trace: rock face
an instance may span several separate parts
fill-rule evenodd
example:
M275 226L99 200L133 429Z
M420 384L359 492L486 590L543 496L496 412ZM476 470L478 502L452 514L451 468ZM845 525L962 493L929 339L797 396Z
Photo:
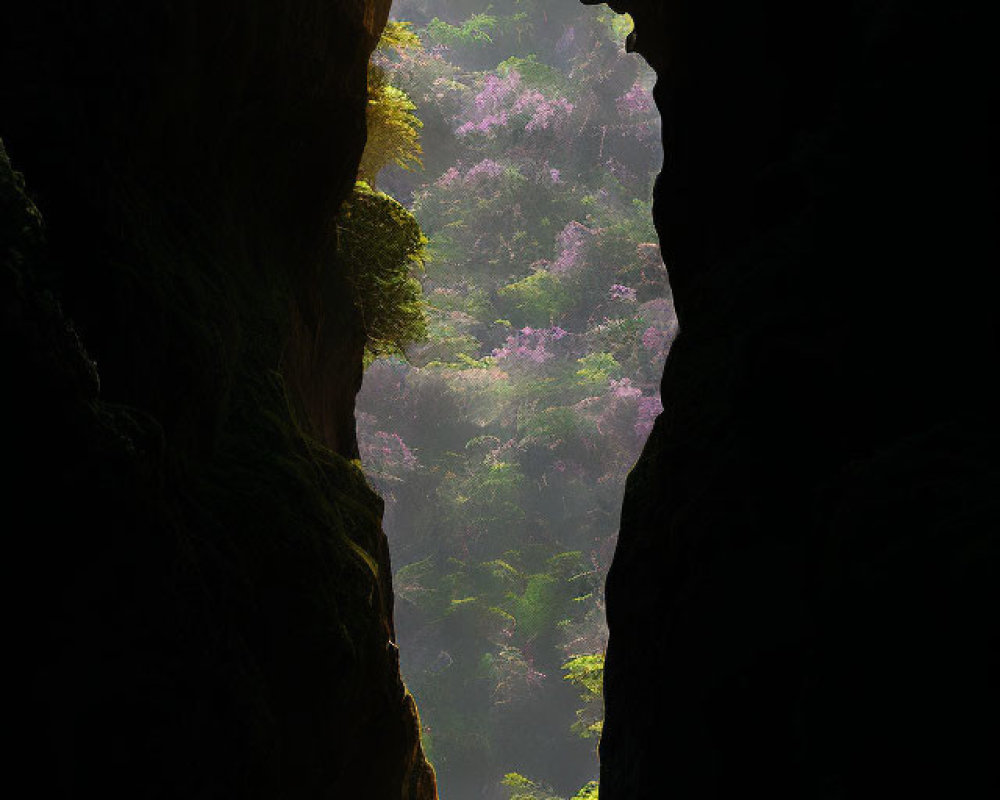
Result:
M996 99L997 50L981 4L880 1L821 5L784 0L620 0L611 4L637 18L636 47L660 72L656 98L664 117L666 164L656 187L655 212L682 329L668 360L661 389L665 409L628 484L617 554L606 586L611 641L606 663L601 798L821 798L994 796L997 786L996 735L997 541L1000 528L997 407L998 325Z
M17 670L8 722L18 741L10 780L46 797L238 798L436 798L433 773L421 754L417 712L399 677L393 633L391 576L379 501L350 460L356 456L352 404L360 381L363 340L344 277L333 270L334 216L353 183L365 138L366 62L388 13L389 0L293 0L287 3L35 0L4 9L0 119L0 259L2 263L2 354L6 373L3 422L8 664Z

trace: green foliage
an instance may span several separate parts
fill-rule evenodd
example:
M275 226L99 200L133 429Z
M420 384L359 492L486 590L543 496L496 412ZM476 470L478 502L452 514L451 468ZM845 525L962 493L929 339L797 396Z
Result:
M390 163L405 169L422 166L420 133L423 123L415 114L416 106L405 92L389 83L385 67L373 60L368 69L367 142L360 164L358 178L375 187L378 174ZM421 48L421 42L408 23L390 21L383 32L377 49L383 52L390 50L398 53Z
M383 82L384 78L377 69L372 68L369 81L369 97L367 113L368 141L359 168L359 178L373 186L379 173L391 162L407 170L422 165L421 158L420 130L423 124L415 114L416 107L404 91Z
M584 707L577 712L577 720L572 727L573 732L584 738L599 737L603 726L602 691L605 658L603 654L587 654L574 657L563 665L564 679L578 687L581 693L581 698L584 702Z
M634 363L637 356L642 331L647 324L645 319L639 313L627 316L608 318L587 332L588 344L595 348L596 354L602 358L610 354L616 362ZM616 371L613 367L609 372L609 377L616 377Z
M518 789L531 789L537 786L535 782L517 773L509 773L502 779L502 785Z
M434 580L435 564L431 558L426 558L407 565L397 570L394 576L394 590L397 597L412 603L418 602L436 605L436 600L441 596Z
M450 47L472 48L495 44L497 39L504 34L513 34L515 38L523 37L533 26L528 14L521 12L500 16L484 12L473 14L460 24L450 24L436 17L429 22L425 30L425 35L436 43Z
M580 436L581 432L592 432L592 423L572 408L563 406L557 406L544 409L536 414L531 415L524 424L524 431L527 436L545 441L549 446L574 440Z
M563 799L553 794L550 789L539 782L528 778L516 772L512 772L505 775L500 784L512 790L508 800L561 800ZM598 784L595 780L585 784L570 800L598 800Z
M501 311L508 303L510 316L518 322L539 321L551 322L559 318L571 304L572 296L566 285L550 272L545 270L538 270L529 276L500 289L497 294L501 301Z
M513 790L508 800L562 800L540 783L529 779L518 773L508 773L502 781L502 785Z
M491 35L498 27L498 17L485 13L479 13L473 15L460 25L451 25L436 17L427 25L427 35L436 42L447 45L469 45L482 42L492 43L493 39Z
M338 221L339 245L338 256L347 269L355 294L355 303L361 314L365 333L368 358L392 354L402 354L406 345L425 339L427 332L420 282L413 276L424 268L426 240L414 216L395 200L359 181L350 199L344 206Z
M558 602L559 586L555 577L543 573L531 576L528 580L524 593L513 601L513 615L518 621L520 635L529 639L554 626L556 619L561 615Z
M599 796L599 784L595 781L590 781L570 800L598 800Z
M566 76L557 70L540 61L536 54L530 54L524 57L513 56L501 62L496 69L499 75L507 76L513 71L517 72L527 84L534 86L546 91L560 92L566 89L568 82Z
M378 174L391 163L406 170L421 165L420 120L415 113L416 107L405 92L390 83L386 64L373 59L368 69L367 143L359 167L359 179L349 201L343 206L338 222L339 245L338 258L345 268L354 290L355 303L361 315L366 338L365 354L366 364L383 355L402 355L406 346L427 339L427 322L420 284L416 276L421 273L427 258L426 250L427 240L413 214L390 196L374 189ZM377 48L378 54L399 53L421 49L421 42L409 23L390 21L385 28Z
M467 315L473 319L481 317L489 312L489 300L486 293L481 289L470 287L463 287L459 289L438 289L430 293L427 298L428 303L434 308L444 312L457 312Z
M440 487L438 495L444 513L455 516L462 522L462 528L470 528L484 535L493 532L497 534L524 518L524 510L519 502L525 478L517 463L497 460L473 467L464 475L453 474L450 479L446 476Z
M411 22L389 19L386 24L377 47L381 51L392 50L398 53L407 50L420 49L422 45L420 38L414 31Z
M563 666L563 670L567 673L563 678L581 688L587 696L600 694L602 687L604 663L604 656L600 654L578 656L566 662Z
M634 29L634 21L630 14L620 14L614 12L609 9L602 9L598 16L599 21L607 26L611 36L614 40L624 42L626 38Z
M610 378L620 375L621 366L611 353L604 352L594 352L576 360L581 365L576 374L584 383L605 385Z
M467 366L469 358L474 361L481 348L481 343L470 331L470 316L460 312L446 312L433 305L426 307L428 324L428 343L421 348L416 362L426 365L433 363L445 365Z

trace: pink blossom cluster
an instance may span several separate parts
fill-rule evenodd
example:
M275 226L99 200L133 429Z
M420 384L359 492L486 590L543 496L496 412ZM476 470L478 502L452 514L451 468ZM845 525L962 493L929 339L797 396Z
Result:
M613 300L622 300L628 302L636 302L636 291L635 289L622 284L613 284L610 290L610 295Z
M649 326L642 335L642 341L644 348L652 353L657 354L663 353L669 343L673 338L670 331L664 330L655 326Z
M473 99L473 118L466 121L456 129L457 135L464 136L474 132L488 134L499 128L506 127L514 116L530 115L524 129L529 132L545 130L559 126L572 114L575 106L564 97L549 98L536 89L521 89L521 75L515 70L510 70L504 77L493 74L487 76L481 90Z
M505 168L494 159L486 158L474 165L463 175L461 165L452 166L439 177L435 183L438 188L450 188L456 184L471 183L482 177L495 178L505 173Z
M558 274L572 272L585 264L587 248L596 235L596 231L588 228L575 220L566 225L557 237L557 245L559 249L559 254L551 266L551 271Z
M510 70L504 78L495 74L486 75L483 88L474 100L477 110L488 112L494 112L500 109L507 100L517 94L521 84L521 74L515 70Z
M637 416L634 428L637 437L641 439L648 437L653 427L656 417L664 410L659 395L639 397L638 404Z
M460 136L466 135L474 131L481 133L489 133L494 127L503 127L507 125L509 118L506 112L502 112L495 114L487 114L477 121L468 121L464 123L456 129L456 133Z
M526 327L512 335L507 337L504 346L494 349L492 355L499 360L514 360L528 363L541 364L551 359L554 355L546 346L552 342L558 341L568 334L562 327L555 326L550 328L536 328Z
M620 115L630 117L649 114L653 107L653 100L651 94L637 81L626 93L617 99L616 105Z
M597 419L598 429L604 436L615 436L628 438L633 435L641 440L648 436L658 415L662 412L663 408L659 394L645 396L641 388L637 386L628 378L609 381L609 391L602 411Z
M398 434L380 430L375 432L370 439L359 442L362 461L380 471L392 468L413 471L419 466L419 462L414 452L406 444Z
M496 178L504 173L504 169L499 163L492 159L486 158L475 165L468 171L465 177L465 182L470 183L482 176L490 178Z
M613 396L618 399L637 398L642 396L642 390L638 387L634 386L630 378L623 378L619 380L610 380L609 385L610 391Z
M512 110L513 114L530 113L531 117L525 127L526 131L546 130L566 120L574 109L574 105L564 98L550 100L537 90L528 90L520 95Z
M452 166L436 180L436 186L443 188L449 187L457 181L461 181L462 175L461 171L457 166Z
M483 88L474 98L475 118L464 123L455 131L460 137L473 132L488 133L495 127L506 126L509 120L508 112L510 103L517 95L521 81L521 75L512 69L504 78L492 73L485 78Z

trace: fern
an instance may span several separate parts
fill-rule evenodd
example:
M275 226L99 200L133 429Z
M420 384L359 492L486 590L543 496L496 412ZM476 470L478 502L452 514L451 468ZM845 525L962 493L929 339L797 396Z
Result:
M390 83L385 65L388 51L399 53L409 49L418 49L422 47L419 37L412 31L410 23L390 21L383 32L377 50L383 59L374 58L368 69L367 144L362 157L358 178L375 187L378 174L387 166L393 163L406 170L422 166L420 134L423 124L416 114L416 106L405 92Z
M577 722L571 726L571 730L583 738L591 738L600 736L603 726L602 691L605 659L603 653L577 656L566 662L563 666L565 680L579 687L584 706L577 711Z
M361 314L366 338L366 363L381 355L402 355L406 345L426 339L427 326L421 287L414 275L424 267L426 239L413 215L394 199L359 181L350 199L344 206L338 223L339 241L339 257L345 266L355 294L355 302Z

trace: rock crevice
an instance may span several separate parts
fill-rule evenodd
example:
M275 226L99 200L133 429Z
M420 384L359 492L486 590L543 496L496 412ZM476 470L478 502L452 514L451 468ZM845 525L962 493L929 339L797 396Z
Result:
M995 88L988 83L997 61L978 5L876 2L833 7L774 0L707 2L623 0L610 4L636 18L635 46L660 73L655 96L664 120L665 166L656 186L654 211L682 329L664 369L662 414L628 483L617 552L606 587L610 640L606 666L601 795L604 800L662 797L733 797L760 789L772 797L985 796L998 775L988 751L997 697L988 678L995 627L998 502L997 392L991 375L998 360L996 289Z
M44 0L6 8L0 62L10 79L0 87L0 257L3 268L3 355L7 368L4 434L11 469L4 485L10 626L19 675L17 781L46 796L275 798L362 797L430 800L436 796L433 773L421 753L417 712L400 679L392 625L391 567L380 522L382 507L354 462L353 399L361 374L362 342L346 279L335 270L334 216L353 185L365 137L366 64L388 14L388 0L199 3Z

